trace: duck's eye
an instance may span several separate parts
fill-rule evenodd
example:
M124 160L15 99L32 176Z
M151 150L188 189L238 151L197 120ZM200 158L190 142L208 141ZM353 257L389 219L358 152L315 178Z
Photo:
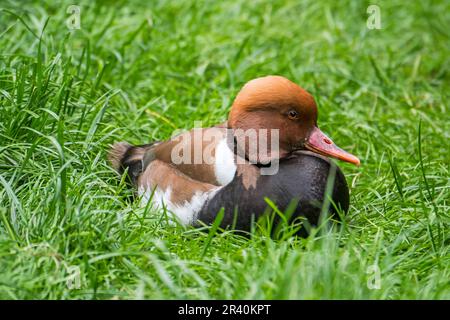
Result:
M295 110L290 110L288 113L288 115L289 119L294 120L298 119L299 117L299 113Z

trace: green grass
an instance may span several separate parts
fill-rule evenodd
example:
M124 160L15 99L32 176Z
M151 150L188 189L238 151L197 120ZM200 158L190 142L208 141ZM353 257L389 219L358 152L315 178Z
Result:
M382 30L367 30L366 25L368 1L281 1L274 3L242 1L150 1L146 4L105 1L77 1L81 6L81 30L68 30L66 8L75 1L0 1L0 21L0 299L220 298L233 299L450 299L450 190L449 177L450 25L448 1L380 1ZM210 236L207 232L166 224L164 215L128 202L130 193L106 162L106 150L113 141L126 140L136 144L169 137L175 128L191 129L196 119L210 125L224 120L234 96L245 81L267 74L284 75L313 93L319 106L319 124L340 146L360 157L362 164L359 168L339 162L351 189L351 208L341 228L316 230L314 236L304 239L273 240L257 232L249 239L226 232ZM378 269L381 279L379 290L368 286ZM79 269L79 279L71 279Z

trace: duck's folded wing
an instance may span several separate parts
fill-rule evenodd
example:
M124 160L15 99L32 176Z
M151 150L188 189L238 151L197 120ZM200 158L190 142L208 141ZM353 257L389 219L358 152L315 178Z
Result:
M197 181L218 186L223 185L231 181L235 170L234 155L227 145L226 140L226 127L212 127L210 128L198 128L178 135L167 141L157 145L146 153L145 158L145 165L156 159L169 164L188 177Z
M153 160L146 168L137 180L138 194L143 197L145 202L150 201L157 207L165 207L177 216L182 223L187 224L191 224L194 220L206 201L220 188L214 185L194 180L167 163L159 160Z

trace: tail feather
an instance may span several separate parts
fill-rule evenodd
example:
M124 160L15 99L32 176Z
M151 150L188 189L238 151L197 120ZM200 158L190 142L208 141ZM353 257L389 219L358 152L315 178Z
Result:
M107 157L111 165L116 171L120 172L120 170L122 166L122 159L123 161L125 155L131 147L133 146L126 142L117 142L112 145Z
M121 175L126 172L132 183L136 184L138 178L145 168L144 167L144 158L146 153L151 147L155 143L146 144L144 145L134 146L126 142L118 142L113 144L108 154L108 159L110 162L112 167Z

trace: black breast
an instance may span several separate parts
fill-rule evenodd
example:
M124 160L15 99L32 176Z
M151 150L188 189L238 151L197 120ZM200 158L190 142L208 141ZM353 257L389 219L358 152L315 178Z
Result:
M263 215L268 213L270 208L264 198L269 198L284 213L290 205L295 208L291 217L292 221L299 217L306 217L311 225L317 225L323 208L325 195L328 183L332 201L328 207L328 212L337 218L335 207L341 208L345 214L349 208L349 192L345 178L339 167L332 163L328 159L309 152L298 152L293 156L280 162L278 174L259 177L255 188L246 189L242 182L242 178L236 176L233 181L224 187L209 201L204 205L197 218L205 224L213 223L219 211L224 207L224 217L221 224L222 228L233 226L236 230L250 231L252 221L256 221ZM304 228L298 234L307 235ZM280 220L275 219L275 223Z

